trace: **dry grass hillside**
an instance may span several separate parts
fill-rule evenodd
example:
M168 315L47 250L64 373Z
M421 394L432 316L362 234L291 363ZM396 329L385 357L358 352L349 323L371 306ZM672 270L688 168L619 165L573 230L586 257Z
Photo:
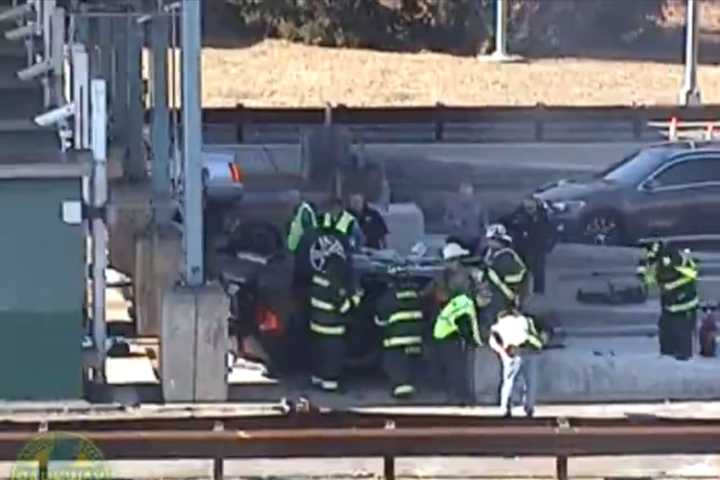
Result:
M237 29L237 19L222 0L215 0L209 13L203 57L203 99L206 106L232 106L241 103L251 106L320 106L328 102L359 106L380 105L426 105L435 103L485 105L530 105L538 103L562 105L643 104L675 104L682 79L684 1L668 0L663 22L652 40L615 51L599 51L587 45L580 45L558 54L559 58L530 58L526 63L508 64L485 63L474 58L434 53L392 53L353 49L337 49L313 47L276 40L258 41ZM700 82L704 102L720 103L720 0L701 2L701 22L702 32Z
M231 106L241 103L252 106L321 106L327 102L358 106L383 105L426 105L435 103L485 105L531 105L539 102L553 105L652 104L668 104L676 101L683 74L683 65L648 61L620 60L598 60L571 58L531 60L526 63L508 64L493 64L470 58L431 53L382 53L362 50L310 47L281 41L267 40L249 47L234 49L205 49L203 55L203 101L206 106ZM720 68L716 63L700 67L700 84L705 102L720 103Z

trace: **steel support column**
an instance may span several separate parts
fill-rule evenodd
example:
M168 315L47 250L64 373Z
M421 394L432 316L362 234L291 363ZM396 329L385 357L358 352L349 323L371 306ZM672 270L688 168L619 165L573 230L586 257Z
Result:
M127 153L125 173L126 178L133 181L144 180L147 176L147 172L145 160L143 135L144 115L142 66L142 49L143 43L142 28L133 17L129 17L127 27L127 73L128 77L127 90L127 123L126 127L127 139Z
M114 46L114 71L111 90L113 93L112 99L113 105L112 111L113 119L113 135L116 142L123 146L127 140L127 121L128 65L128 21L124 19L112 20L112 43Z
M189 1L182 4L181 22L182 70L182 83L183 189L183 243L185 258L184 279L188 286L200 286L204 281L204 264L201 154L202 148L201 101L201 8L200 1Z
M171 188L170 173L170 131L168 97L168 58L169 36L169 17L162 15L158 15L148 24L151 31L152 61L151 73L152 83L151 87L152 107L152 122L151 126L152 156L151 164L154 218L157 223L164 223L169 222L171 214L169 204Z

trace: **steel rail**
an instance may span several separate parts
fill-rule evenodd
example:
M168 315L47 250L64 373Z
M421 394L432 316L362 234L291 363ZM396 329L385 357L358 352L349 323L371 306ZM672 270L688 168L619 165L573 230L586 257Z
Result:
M608 106L596 107L574 106L487 107L438 105L432 106L385 108L378 107L359 108L340 105L330 108L250 108L240 105L233 108L203 108L203 120L205 124L234 125L238 142L245 141L245 127L262 130L282 126L294 126L299 128L324 124L330 119L334 123L354 128L359 135L405 126L414 128L402 135L397 135L400 141L408 141L409 136L415 135L423 141L462 141L472 137L481 140L494 137L486 129L511 127L515 141L562 141L581 137L591 139L592 135L605 134L606 126L613 124L612 131L627 131L630 137L639 140L655 132L647 123L677 118L686 121L717 121L720 117L720 105L706 105L702 107L656 106ZM553 129L554 124L562 128ZM516 131L520 126L522 131Z
M65 432L93 443L108 460L139 459L213 459L215 476L222 477L223 461L227 459L276 458L383 457L385 464L385 475L393 478L395 457L438 456L540 456L556 458L558 479L567 479L567 458L577 456L692 454L720 454L720 420L611 419L514 419L509 421L499 418L436 416L427 415L293 414L286 416L198 419L187 418L142 420L137 419L38 423L0 423L0 460L14 460L21 449L43 432Z

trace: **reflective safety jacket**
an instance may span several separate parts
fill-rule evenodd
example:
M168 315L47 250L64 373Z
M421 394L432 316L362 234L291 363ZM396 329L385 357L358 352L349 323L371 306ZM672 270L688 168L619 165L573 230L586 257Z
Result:
M479 330L476 307L474 302L467 294L461 294L456 296L446 303L436 319L434 326L433 335L434 339L441 341L454 336L458 335L472 344L479 346L483 343L481 339Z
M521 257L511 247L506 247L490 253L487 260L487 280L492 287L495 294L499 293L506 302L512 304L516 303L527 275L527 269Z
M661 296L661 303L663 311L670 314L683 313L696 310L700 304L697 291L697 282L699 271L695 261L691 258L690 251L685 251L663 254L657 263L657 270L656 277Z
M317 273L312 276L310 291L310 301L311 313L310 330L315 333L323 335L341 336L345 334L348 314L354 306L359 306L361 299L361 293L349 290L341 279L334 279L325 274Z
M336 221L330 212L324 214L322 226L326 229L333 229L344 235L351 235L356 223L356 218L349 212L345 209Z
M419 293L414 285L399 286L388 289L379 299L374 323L383 328L383 348L403 348L406 353L420 353L422 344L423 320L422 306Z
M302 201L298 207L291 223L287 241L288 249L292 252L296 251L303 235L307 229L317 227L317 218L315 212L309 203Z
M661 251L661 244L658 242L654 242L645 248L644 253L637 268L637 273L641 278L646 287L654 287L656 284L657 264Z

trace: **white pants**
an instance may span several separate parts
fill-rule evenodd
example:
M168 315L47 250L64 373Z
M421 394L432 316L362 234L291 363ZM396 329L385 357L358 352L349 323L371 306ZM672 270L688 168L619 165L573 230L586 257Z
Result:
M500 355L502 367L502 378L500 390L500 404L503 411L506 412L511 408L513 395L518 385L516 381L519 375L525 383L520 385L524 390L523 401L526 412L534 410L536 399L538 383L538 361L539 355L535 352L524 352L514 357L510 357L506 355Z
M512 396L514 389L515 381L522 367L522 357L518 355L511 357L507 355L500 355L502 369L501 376L500 399L500 405L503 412L508 411L511 407Z

